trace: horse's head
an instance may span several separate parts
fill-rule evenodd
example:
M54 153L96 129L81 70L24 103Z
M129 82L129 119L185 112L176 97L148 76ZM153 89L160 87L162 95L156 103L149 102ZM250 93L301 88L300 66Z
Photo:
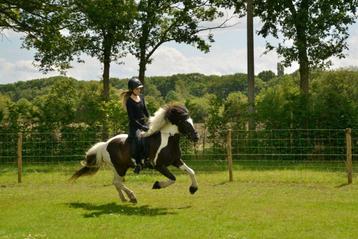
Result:
M193 120L189 117L189 113L187 109L183 106L177 105L171 105L173 106L169 106L166 112L166 118L173 124L177 126L180 133L187 136L188 138L194 142L196 142L199 140L199 136L197 132L194 127Z

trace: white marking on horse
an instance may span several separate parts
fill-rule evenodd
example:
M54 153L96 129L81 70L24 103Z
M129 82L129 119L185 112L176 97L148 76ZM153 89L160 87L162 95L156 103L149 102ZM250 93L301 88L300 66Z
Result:
M142 135L145 137L149 136L163 128L168 122L165 117L166 110L163 108L161 108L155 112L153 116L149 118L149 130Z
M115 170L114 171L114 176L113 183L115 186L119 194L119 196L122 202L123 202L127 201L123 193L123 191L127 195L131 202L136 203L137 201L136 197L133 191L126 187L123 182L123 177L119 176Z
M192 186L197 188L198 186L197 181L196 179L194 170L193 170L184 163L184 164L179 167L180 169L184 171L188 174L189 174L190 177L192 181Z
M157 151L153 161L155 166L158 158L158 156L162 149L166 147L168 144L169 137L179 133L178 128L177 126L170 123L167 124L167 125L160 130L161 138L161 143Z
M194 128L194 124L192 118L188 118L186 121L189 122Z

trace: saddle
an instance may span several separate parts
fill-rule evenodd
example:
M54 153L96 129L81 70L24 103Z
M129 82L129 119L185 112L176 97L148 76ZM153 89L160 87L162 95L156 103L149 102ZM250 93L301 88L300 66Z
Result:
M135 151L136 150L142 151L141 152L139 156L140 158L144 159L144 160L143 164L144 168L153 168L153 166L150 161L149 158L149 145L148 138L142 137L144 138L139 138L138 142L137 140L137 144L135 147ZM131 150L132 148L132 144L136 143L135 141L130 141L129 143L130 145ZM132 157L133 159L133 156Z

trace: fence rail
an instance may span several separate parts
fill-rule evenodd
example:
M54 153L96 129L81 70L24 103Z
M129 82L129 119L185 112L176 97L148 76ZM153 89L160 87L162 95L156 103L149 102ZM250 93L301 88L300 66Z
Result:
M274 161L276 167L287 167L291 165L298 164L310 167L320 167L324 165L328 168L335 168L342 164L339 170L346 170L349 176L348 182L352 182L353 168L354 163L358 158L358 130L332 129L287 129L285 130L257 130L253 131L241 130L224 130L216 133L202 132L203 137L195 146L186 139L181 141L181 146L184 159L198 161L216 161L226 164L226 159L232 158L233 164L252 165L249 167L272 167ZM33 164L38 163L42 164L78 161L82 160L87 149L95 143L100 141L101 134L87 131L78 133L44 132L0 133L0 164L15 164L21 159L26 164ZM230 178L232 181L232 171ZM21 171L19 167L19 175Z

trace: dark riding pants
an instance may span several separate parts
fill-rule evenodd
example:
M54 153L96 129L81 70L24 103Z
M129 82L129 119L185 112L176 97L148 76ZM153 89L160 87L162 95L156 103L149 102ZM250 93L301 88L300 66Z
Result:
M140 135L141 131L140 129L132 128L134 129L130 129L129 132L128 138L130 145L131 157L135 159L136 161L136 163L141 163L141 160L144 159L144 147Z

